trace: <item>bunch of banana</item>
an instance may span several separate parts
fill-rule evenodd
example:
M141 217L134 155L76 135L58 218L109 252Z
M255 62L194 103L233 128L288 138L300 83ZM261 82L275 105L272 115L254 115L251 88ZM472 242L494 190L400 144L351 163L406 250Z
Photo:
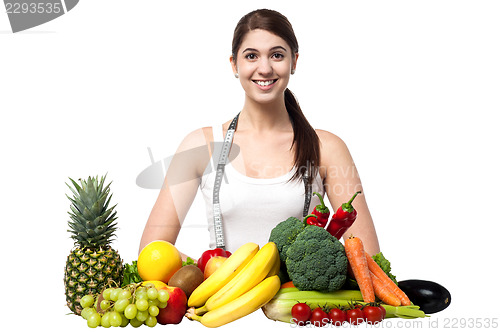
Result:
M256 311L272 299L281 286L278 274L280 266L279 254L275 242L269 242L261 248L255 243L247 243L236 250L216 271L194 290L188 300L189 309L186 314L187 318L200 321L204 325L208 327L219 327Z

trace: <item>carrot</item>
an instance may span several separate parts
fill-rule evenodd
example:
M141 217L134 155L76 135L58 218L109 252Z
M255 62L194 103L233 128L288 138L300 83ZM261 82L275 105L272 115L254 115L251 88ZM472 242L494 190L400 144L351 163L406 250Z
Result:
M361 292L364 302L375 302L375 296L372 282L368 266L366 260L363 244L360 238L354 237L352 236L345 240L345 245L344 245L347 257L355 278L357 282Z
M375 275L370 271L370 275L372 279L374 291L376 296L383 302L388 305L390 305L396 307L401 305L401 301L400 300L392 291L388 289L382 281Z
M398 297L402 305L406 306L411 304L411 302L406 294L392 281L374 260L371 256L365 253L366 259L368 266L369 270L377 277L378 277L385 286L387 288Z
M293 283L293 281L289 281L284 283L283 283L280 288L293 288L295 287Z

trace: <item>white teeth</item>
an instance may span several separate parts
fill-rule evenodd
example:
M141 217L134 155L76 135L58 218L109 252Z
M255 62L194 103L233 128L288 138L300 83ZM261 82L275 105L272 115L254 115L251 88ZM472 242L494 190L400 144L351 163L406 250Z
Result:
M275 82L275 80L270 80L268 81L255 81L258 85L263 86L267 86Z

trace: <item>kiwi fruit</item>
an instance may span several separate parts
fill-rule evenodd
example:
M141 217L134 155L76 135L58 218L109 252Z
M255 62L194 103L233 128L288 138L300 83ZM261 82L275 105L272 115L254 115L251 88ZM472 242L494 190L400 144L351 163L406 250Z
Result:
M168 285L172 287L177 287L183 290L188 299L191 294L204 280L204 275L200 268L195 265L186 265L178 270L169 280Z

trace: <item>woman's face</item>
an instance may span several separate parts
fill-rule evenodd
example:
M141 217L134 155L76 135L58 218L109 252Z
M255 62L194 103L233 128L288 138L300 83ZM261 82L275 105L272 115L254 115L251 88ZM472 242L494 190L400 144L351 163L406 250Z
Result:
M247 97L258 103L270 103L278 100L283 100L283 94L288 84L292 69L294 70L298 54L292 52L291 47L280 37L263 29L256 29L247 33L242 42L237 55L237 60L231 56L231 61L234 73L238 73L240 81Z

